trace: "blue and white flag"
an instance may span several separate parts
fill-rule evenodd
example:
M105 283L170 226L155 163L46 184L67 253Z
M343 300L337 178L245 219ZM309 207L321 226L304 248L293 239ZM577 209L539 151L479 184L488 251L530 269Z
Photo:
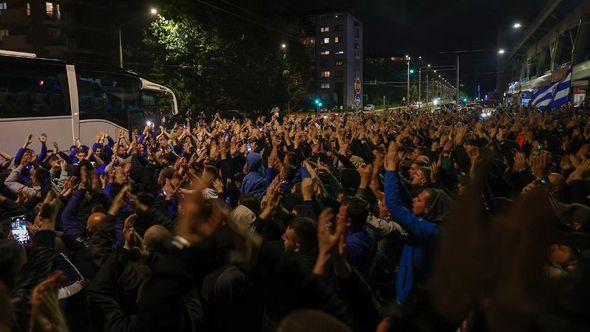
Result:
M572 68L570 68L565 76L558 84L557 88L552 101L550 105L550 110L554 110L566 104L570 101L570 94L572 74Z
M543 88L536 92L531 103L532 107L542 110L546 110L551 103L554 97L557 88L560 82L556 82L547 87Z

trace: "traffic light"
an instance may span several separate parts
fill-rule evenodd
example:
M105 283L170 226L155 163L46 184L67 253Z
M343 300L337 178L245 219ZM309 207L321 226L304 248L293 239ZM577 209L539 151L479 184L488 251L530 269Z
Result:
M322 101L321 103L320 101L318 104L319 107L322 107L323 105Z
M468 99L465 97L464 99L463 97L463 102L466 103L467 103Z
M410 69L410 74L414 74L415 73L414 69Z
M315 101L314 101L317 106L320 106L321 102L320 99L316 98Z

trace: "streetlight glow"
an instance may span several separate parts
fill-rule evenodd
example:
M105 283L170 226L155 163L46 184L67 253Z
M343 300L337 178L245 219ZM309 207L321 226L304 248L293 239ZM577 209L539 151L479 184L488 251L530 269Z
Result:
M518 29L522 28L522 24L518 22L517 22L513 24L513 29Z
M426 66L429 68L432 66L429 64Z
M505 50L503 49L499 49L498 52L498 54L503 55L501 54L505 54Z
M150 10L150 14L153 15L157 15L158 13L158 12L157 8L151 8Z
M288 46L284 43L282 43L281 46L282 49L286 49L287 47Z

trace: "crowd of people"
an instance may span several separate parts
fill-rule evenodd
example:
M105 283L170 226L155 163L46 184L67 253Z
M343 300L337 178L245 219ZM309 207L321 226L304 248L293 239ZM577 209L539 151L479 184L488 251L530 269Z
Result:
M549 113L498 108L489 115L444 108L440 111L400 109L380 112L315 115L281 115L277 113L254 120L213 118L167 128L149 125L129 138L98 133L95 142L76 141L71 147L50 146L51 138L40 132L25 137L23 147L12 156L0 152L0 222L0 331L458 331L588 331L590 327L590 180L590 122L586 111L567 108ZM26 220L26 231L17 233L17 220Z

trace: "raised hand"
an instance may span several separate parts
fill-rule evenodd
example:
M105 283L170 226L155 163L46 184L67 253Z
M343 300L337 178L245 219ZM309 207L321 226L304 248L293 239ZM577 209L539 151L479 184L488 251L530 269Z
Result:
M130 214L132 215L128 216L124 222L124 228L123 230L125 242L124 247L127 250L134 250L132 249L136 246L135 239L136 241L135 230L133 224L138 217L138 215L136 214Z
M192 245L198 245L209 239L217 230L221 225L222 221L228 216L228 212L215 200L206 200L203 195L203 190L206 189L206 184L210 182L210 176L205 172L202 180L196 181L193 187L193 193L185 195L182 203L183 207L183 212L180 218L177 231L179 236L185 239Z
M358 168L357 170L361 176L359 189L363 189L367 187L370 183L372 178L373 171L373 167L369 164L361 164Z
M47 135L44 133L43 133L38 137L40 138L38 138L41 143L42 144L46 144L47 140Z
M344 231L344 222L338 222L338 224L335 232L332 232L331 227L331 222L334 218L333 210L329 209L324 209L320 214L318 218L317 230L318 232L318 243L319 255L327 256L331 256L336 245L338 243L339 237Z
M525 156L524 153L520 152L516 152L514 156L514 171L519 172L525 171L529 166Z
M217 180L213 181L213 186L217 193L224 193L225 187L223 181L220 179L215 179Z
M384 162L384 169L387 171L396 171L398 170L400 158L399 157L399 146L395 141L391 141L389 145L386 156L385 155Z
M432 183L436 183L438 181L438 177L439 171L440 166L438 162L434 162L430 164L430 175L431 181Z
M126 185L119 191L113 200L113 202L109 210L109 214L112 216L117 216L125 205L125 200L127 196L127 195L130 191L130 186Z
M570 183L574 181L579 181L583 180L590 175L590 159L586 159L577 166L575 170L571 173L567 180L568 184L572 184Z
M314 188L313 184L313 180L310 178L305 178L301 183L301 189L304 202L305 201L309 201L313 200Z
M331 226L331 222L334 218L334 212L330 209L325 209L320 214L318 218L317 230L318 238L318 257L313 272L314 274L322 276L326 274L327 265L333 257L334 258L338 259L344 256L346 247L345 243L346 221L344 218L337 218L335 231L332 233Z
M33 290L30 303L31 307L30 330L47 332L52 331L69 331L68 327L58 301L57 295L57 291L63 282L65 278L62 272L58 270L46 279L36 286Z
M550 155L546 152L542 151L542 152L535 156L532 161L531 163L533 174L537 180L540 180L547 176L548 156Z
M24 144L23 148L27 148L30 144L32 144L33 139L33 135L32 134L28 134Z

